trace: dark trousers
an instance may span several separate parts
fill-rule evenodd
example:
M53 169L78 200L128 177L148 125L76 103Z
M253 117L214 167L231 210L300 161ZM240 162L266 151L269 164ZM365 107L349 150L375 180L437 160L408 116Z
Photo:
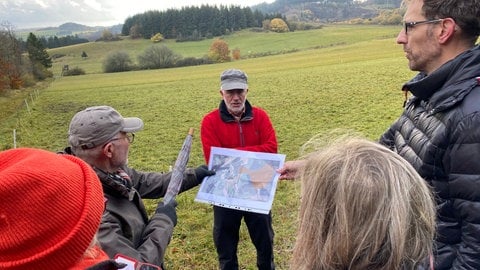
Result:
M272 223L271 213L267 214L261 214L237 210L214 206L214 221L213 236L218 256L220 268L222 270L238 270L237 248L239 239L239 231L242 218L243 218L248 229L250 237L257 251L257 267L261 270L274 270L273 240L274 234Z

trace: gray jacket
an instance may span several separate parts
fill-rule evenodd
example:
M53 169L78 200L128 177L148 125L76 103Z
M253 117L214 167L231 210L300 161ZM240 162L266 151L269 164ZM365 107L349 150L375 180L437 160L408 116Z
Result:
M164 196L171 178L171 173L149 173L137 171L131 168L125 167L124 170L131 178L131 183L123 184L118 181L111 175L97 169L95 169L102 183L106 200L106 207L98 233L98 238L103 249L112 259L117 253L145 262L160 266L163 262L165 251L173 233L174 224L167 215L155 213L149 218L144 205L141 199L156 199ZM181 192L189 189L198 185L193 169L187 169L182 186Z

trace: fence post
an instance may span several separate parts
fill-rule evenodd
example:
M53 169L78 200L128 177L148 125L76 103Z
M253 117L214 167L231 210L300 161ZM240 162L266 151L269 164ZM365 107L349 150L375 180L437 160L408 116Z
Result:
M28 113L30 114L30 111L29 106L27 100L28 99L25 99L25 103L27 108Z
M13 129L13 147L15 150L16 146L16 129Z

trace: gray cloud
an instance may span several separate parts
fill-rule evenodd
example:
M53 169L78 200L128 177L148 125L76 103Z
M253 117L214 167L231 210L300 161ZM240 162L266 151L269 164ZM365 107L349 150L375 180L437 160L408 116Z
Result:
M92 26L113 22L115 19L111 12L112 6L109 1L79 0L36 0L32 1L12 0L2 0L0 3L0 21L7 21L15 27L20 29L25 28L56 26L68 22L72 22L84 24ZM94 3L90 5L86 3Z
M179 8L184 6L199 5L203 3L208 3L216 5L222 4L227 5L231 4L247 6L262 2L273 2L273 0L178 0L171 1L161 0L136 0L132 1L116 0L0 0L0 23L6 21L13 25L16 29L33 28L38 28L50 26L58 26L63 23L72 22L92 26L109 26L123 22L129 16L151 10L164 10L170 8Z

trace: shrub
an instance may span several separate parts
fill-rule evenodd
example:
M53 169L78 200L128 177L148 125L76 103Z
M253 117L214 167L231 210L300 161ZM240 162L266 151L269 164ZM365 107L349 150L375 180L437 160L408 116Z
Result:
M55 55L54 53L51 57L52 61L54 59L57 59L65 56L65 54L61 54L57 53Z
M266 29L258 27L253 27L249 29L251 30L249 31L254 32L260 32L258 33L264 32L268 32L268 29Z
M265 30L270 30L270 25L271 21L269 20L263 20L262 23L262 28Z
M23 82L22 86L26 87L30 87L35 85L36 83L35 79L32 74L26 73L21 76L22 83Z
M103 69L105 73L119 72L128 71L132 69L132 62L127 52L123 51L115 51L110 53L109 53L103 63Z
M176 42L181 42L196 41L200 41L206 39L196 30L194 30L191 35L187 36L185 36L181 33L178 33L176 38ZM212 34L208 33L206 34L210 37L214 36Z
M97 41L103 41L107 42L112 41L117 41L121 40L119 36L120 35L116 35L112 34L110 30L106 29L102 31L102 36L95 41L99 42Z
M301 31L305 30L322 29L323 26L320 24L316 23L298 22L291 22L290 24L292 28L295 28L295 30L299 30ZM361 18L360 20L362 20Z
M9 84L9 78L6 76L2 74L0 74L0 94L7 89L7 87Z
M199 58L191 57L187 57L185 58L179 59L176 64L177 67L190 66L201 65L208 64L212 64L213 62L212 60L207 57Z
M396 10L389 10L381 11L379 15L371 20L376 24L389 25L393 25L400 24L403 18L403 15L402 10L398 9L394 9Z
M24 83L20 77L21 76L16 76L10 79L10 88L13 89L18 89L23 88L21 87L25 84Z
M232 58L235 60L239 60L241 58L240 49L236 48L232 51Z
M129 34L132 39L137 39L142 38L142 33L141 35L142 29L138 24L134 24L129 30Z
M34 77L38 80L44 80L50 77L53 77L53 73L41 64L42 63L37 62L33 62L31 66L31 71Z
M141 69L153 69L173 67L176 63L180 56L176 54L170 49L164 45L153 45L148 48L140 55L138 57L138 62Z
M64 72L63 75L64 76L72 76L81 75L85 75L85 71L82 69L78 67L74 67L73 69L70 69Z

